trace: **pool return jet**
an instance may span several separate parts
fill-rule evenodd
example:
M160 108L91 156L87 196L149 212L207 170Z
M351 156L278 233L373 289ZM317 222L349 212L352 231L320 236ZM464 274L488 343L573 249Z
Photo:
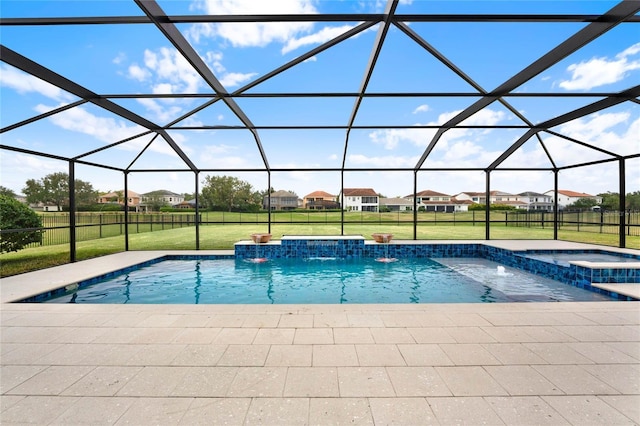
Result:
M393 238L393 234L387 233L376 233L372 234L372 236L377 244L378 243L385 244L384 257L380 257L375 259L375 261L383 263L390 263L398 261L398 258L389 257L389 249L388 247L391 240Z

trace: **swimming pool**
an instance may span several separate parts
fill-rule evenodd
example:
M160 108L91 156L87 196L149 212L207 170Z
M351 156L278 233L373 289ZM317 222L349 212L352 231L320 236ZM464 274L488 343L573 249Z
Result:
M484 303L526 301L584 301L613 300L606 296L538 276L482 258L403 259L390 263L381 263L369 258L349 259L276 259L260 263L253 263L238 259L193 258L189 259L168 259L103 279L89 286L69 286L57 297L43 301L50 303L208 304L293 304L404 303Z

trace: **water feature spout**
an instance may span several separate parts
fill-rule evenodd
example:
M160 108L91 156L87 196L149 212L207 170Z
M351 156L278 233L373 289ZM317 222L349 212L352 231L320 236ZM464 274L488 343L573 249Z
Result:
M375 233L371 235L377 243L385 244L385 252L384 257L374 259L378 262L387 263L395 262L399 259L391 257L389 257L389 252L388 246L390 242L393 237L393 234L387 233Z
M256 234L251 234L251 238L255 245L255 258L244 259L247 261L253 263L263 263L269 260L265 257L260 257L259 252L259 248L260 244L266 243L271 240L272 235L267 233L268 234L254 233Z

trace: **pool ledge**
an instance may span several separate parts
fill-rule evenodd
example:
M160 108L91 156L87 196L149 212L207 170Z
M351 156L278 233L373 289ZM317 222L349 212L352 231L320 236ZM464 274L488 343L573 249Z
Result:
M594 287L625 296L631 297L635 299L640 300L640 284L636 283L612 283L614 284L606 283L592 283L591 285Z

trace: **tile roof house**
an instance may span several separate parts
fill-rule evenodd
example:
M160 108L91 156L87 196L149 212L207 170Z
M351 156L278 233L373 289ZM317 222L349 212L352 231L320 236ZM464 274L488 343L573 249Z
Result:
M399 212L408 211L406 212L413 211L413 201L409 200L405 198L399 198L380 198L379 202L381 211L387 210L388 211L401 211Z
M100 195L98 199L98 204L116 203L124 205L124 191L115 191L109 193ZM128 197L127 201L129 206L138 206L141 202L141 195L133 191L127 191Z
M298 197L295 193L288 191L282 190L281 190L270 193L270 210L296 210L299 206L299 202ZM263 208L268 211L269 208L269 196L263 196Z
M558 190L558 208L562 209L567 206L574 203L580 199L589 198L593 199L598 205L602 203L602 197L574 191L566 190ZM555 190L550 190L543 193L551 197L551 201L553 204L555 197Z
M489 202L491 204L498 204L512 206L516 208L526 208L526 203L519 200L519 196L515 194L512 194L496 190L489 193L490 197ZM455 195L456 200L468 200L478 204L486 204L486 192L463 192Z
M517 194L518 200L526 204L521 208L531 211L553 211L553 199L551 196L530 191L528 191Z
M417 202L417 208L426 211L451 212L468 211L468 206L474 203L469 200L463 199L458 199L449 195L430 190L424 190L417 193L416 194L415 198ZM414 198L412 193L403 198L410 200L413 203Z
M348 211L360 211L379 212L379 198L377 193L371 188L343 188L343 189L339 196L342 209Z
M335 209L340 209L340 204L336 200L337 197L324 191L315 191L309 194L308 194L303 197L303 207L306 209L316 210Z

